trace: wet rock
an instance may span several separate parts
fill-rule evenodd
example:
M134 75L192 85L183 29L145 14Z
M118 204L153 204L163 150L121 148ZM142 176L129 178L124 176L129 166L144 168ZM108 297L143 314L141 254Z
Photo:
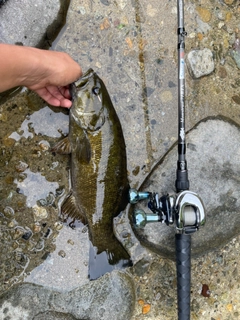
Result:
M66 256L66 255L65 251L61 250L60 250L58 254L60 256L63 258L67 257Z
M197 27L197 32L199 33L206 34L211 30L211 26L207 23L202 21L202 19L198 16L196 17Z
M240 132L239 126L226 118L211 118L201 122L187 134L187 142L195 148L191 148L187 147L187 155L190 185L190 190L197 193L202 199L206 210L206 225L192 236L192 252L194 256L216 248L230 240L234 236L239 234L239 228L240 218L239 214L240 206L240 187L239 156L240 150L239 146ZM174 194L175 190L176 169L177 145L174 145L170 151L162 158L142 184L139 190L146 191ZM175 247L174 240L175 229L160 223L152 223L147 225L144 229L137 229L133 226L134 232L142 244L163 256L174 258ZM143 201L130 208L130 220L131 218L133 209L141 209L147 212L151 211L147 207L147 202Z
M228 75L226 70L225 67L219 67L219 69L218 73L219 77L223 79L227 77L227 75Z
M210 49L204 48L206 49L200 50L193 50L188 53L187 58L187 65L190 73L193 78L199 78L203 76L207 75L213 72L215 65L214 67L213 55Z
M13 218L15 214L14 210L12 210L14 209L8 206L6 207L5 207L3 211L5 216L7 217L5 218Z
M36 221L40 221L47 218L48 214L47 210L44 208L37 205L35 205L32 207L33 211L34 220Z
M237 38L234 43L232 52L230 53L232 53L232 57L233 57L236 63L238 68L240 69L240 39L238 38Z
M22 234L22 239L26 240L27 241L31 238L32 234L32 233L31 229L27 228L27 231L26 229L23 235Z
M203 22L209 22L211 19L211 13L208 9L201 7L197 7L197 9L196 9L200 17Z
M136 274L138 276L142 276L148 271L150 264L150 263L147 259L143 258L134 265L134 274Z
M17 165L15 167L16 171L19 172L23 172L28 168L28 164L25 163L21 161L19 161Z
M52 318L55 315L54 319L74 319L109 320L113 318L116 320L121 320L130 319L132 314L135 303L135 292L132 279L128 274L117 271L115 271L110 274L107 274L101 278L86 285L75 289L69 292L61 292L53 291L44 287L27 283L18 285L14 287L0 297L0 313L4 314L5 318L18 320L23 319L29 320L36 319L43 319L48 313Z
M111 5L110 4L109 0L100 0L102 4L106 5L107 6Z
M232 98L232 100L236 103L240 105L240 96L238 95L234 95Z
M66 15L70 0L65 1L53 0L44 1L38 0L34 1L34 5L32 5L32 1L28 0L23 0L21 1L15 1L13 4L11 1L7 1L1 8L0 13L0 42L45 48L49 47L65 23Z
M224 3L228 5L232 5L235 1L236 0L224 0Z
M0 6L4 4L7 0L0 0Z

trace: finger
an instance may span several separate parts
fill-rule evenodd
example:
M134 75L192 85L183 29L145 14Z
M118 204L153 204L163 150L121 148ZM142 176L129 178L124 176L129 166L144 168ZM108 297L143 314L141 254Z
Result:
M71 99L71 94L70 93L69 86L64 86L66 87L58 87L59 90L64 97L68 99Z
M70 108L72 106L72 102L68 99L62 99L60 102L60 106L66 108Z
M64 107L69 108L71 107L72 103L70 100L71 96L70 97L69 89L66 87L59 87L53 86L49 86L46 88L52 95L52 96L60 101L60 106Z
M70 108L72 104L72 102L68 99L64 98L58 91L58 95L56 91L57 90L51 90L51 92L48 90L49 88L48 86L48 89L46 88L42 88L34 91L38 94L38 95L48 103L52 105L57 107L60 106L67 108ZM55 96L52 94L53 92L55 95Z
M46 88L42 88L40 89L34 90L38 95L48 103L53 105L55 106L59 106L60 104L60 103L59 99L58 99L53 96L52 95Z

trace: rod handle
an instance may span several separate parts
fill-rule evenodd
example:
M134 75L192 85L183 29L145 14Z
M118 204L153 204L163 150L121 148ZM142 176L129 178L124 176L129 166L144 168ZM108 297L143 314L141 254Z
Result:
M176 253L176 257L177 279L177 286L178 308L178 320L190 320L190 297L191 275L191 236L183 234L175 234Z

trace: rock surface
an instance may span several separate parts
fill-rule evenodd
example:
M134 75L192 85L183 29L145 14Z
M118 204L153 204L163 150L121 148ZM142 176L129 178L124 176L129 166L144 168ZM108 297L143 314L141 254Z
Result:
M232 52L231 52L234 59L239 69L240 69L240 38L236 38L235 42L234 43Z
M0 6L4 4L7 0L0 0Z
M43 48L49 48L49 47L65 23L66 15L70 0L57 0L45 1L37 0L33 2L29 0L21 0L17 1L12 0L5 3L0 10L0 42L12 44L18 44ZM23 8L28 8L27 13Z
M200 50L193 50L188 53L187 58L187 62L189 69L189 71L193 78L199 78L203 76L207 75L213 72L214 70L214 64L213 57L212 53L210 49L204 48L206 49Z
M0 314L4 315L4 319L11 319L18 320L23 319L27 320L54 319L70 319L112 320L114 315L114 320L123 320L130 319L132 314L135 303L135 292L131 276L125 273L117 272L112 272L111 274L107 274L100 279L84 286L65 293L50 290L44 287L26 283L15 286L0 298Z
M187 134L187 157L190 185L190 190L200 195L206 208L206 225L192 236L192 251L193 255L201 254L224 244L239 233L240 212L240 201L239 192L240 188L239 173L239 158L240 150L239 146L240 134L239 126L226 119L212 118L201 122ZM140 190L153 192L174 194L175 190L174 184L176 177L176 165L177 145L175 145L157 165L143 183ZM175 258L174 229L160 223L149 223L145 228L140 230L135 228L135 232L141 243L161 254L167 257ZM132 215L132 209L140 208L148 212L147 203L142 201L129 210Z

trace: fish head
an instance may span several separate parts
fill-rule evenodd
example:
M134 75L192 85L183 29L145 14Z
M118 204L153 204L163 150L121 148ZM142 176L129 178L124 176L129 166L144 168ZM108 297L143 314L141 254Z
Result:
M104 86L101 80L93 70L89 69L81 78L71 85L70 90L72 97L72 102L71 113L74 119L80 127L85 130L92 131L96 131L100 129L103 125L105 121L104 112L104 107L102 101L102 97Z

